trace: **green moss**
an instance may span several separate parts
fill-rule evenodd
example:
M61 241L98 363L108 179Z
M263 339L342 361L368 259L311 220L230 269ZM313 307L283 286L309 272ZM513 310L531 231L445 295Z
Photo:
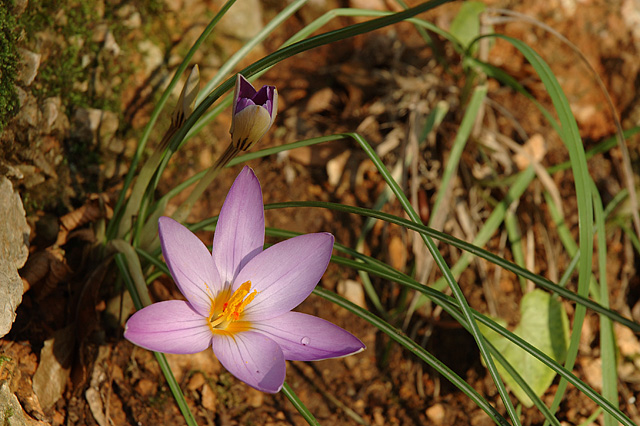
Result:
M17 37L17 22L12 12L13 4L13 0L0 0L0 131L1 133L8 120L16 114L18 110L18 98L15 87L15 82L17 77L18 57L15 41Z
M98 107L94 104L93 94L90 86L85 90L79 90L83 83L91 81L92 67L83 62L94 57L100 46L92 40L92 30L98 18L91 1L85 0L66 3L62 8L57 0L43 0L29 5L20 21L30 42L34 39L38 31L46 30L63 37L63 42L52 45L52 50L45 61L41 65L38 75L32 89L34 94L40 99L58 95L67 107Z
M4 419L3 426L9 426L11 423L10 418L14 416L14 409L12 406L8 406L10 407L7 407L4 413Z

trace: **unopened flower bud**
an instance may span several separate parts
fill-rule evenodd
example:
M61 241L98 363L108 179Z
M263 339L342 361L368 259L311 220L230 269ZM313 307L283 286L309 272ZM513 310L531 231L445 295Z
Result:
M277 106L278 94L275 86L264 86L257 92L249 81L238 73L235 88L232 115L232 122L230 131L233 146L242 151L246 151L263 137L273 124L277 113Z
M179 128L193 112L197 95L199 91L199 69L197 64L192 69L182 90L178 101L172 115L172 123L174 127Z

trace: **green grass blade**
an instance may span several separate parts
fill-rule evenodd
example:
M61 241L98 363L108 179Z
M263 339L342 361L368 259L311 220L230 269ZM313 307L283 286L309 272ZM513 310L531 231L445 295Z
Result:
M245 77L249 78L265 70L281 61L297 54L323 45L369 32L397 23L453 0L432 0L407 10L380 17L369 21L352 25L312 37L282 48L275 52L257 61L240 71ZM170 158L184 141L187 134L213 104L225 93L233 87L235 79L231 76L210 93L196 108L183 125L170 140L168 150L159 167L156 177L151 186L152 190L156 188L159 179L167 165Z
M323 208L371 217L401 226L439 240L471 254L477 256L533 282L537 286L556 293L562 297L584 306L617 322L629 328L635 332L640 332L640 324L622 316L616 312L605 308L590 299L577 294L517 265L490 252L465 241L460 240L447 234L432 229L420 224L386 213L359 207L343 205L335 203L315 201L297 201L293 202L275 203L265 205L265 210L287 208ZM215 222L216 218L211 218L189 227L194 231L204 229L213 230L209 226ZM580 259L576 258L571 262L576 262ZM386 265L382 261L380 265Z
M503 200L498 204L482 226L472 243L477 246L484 246L495 233L503 221L506 213L513 201L519 199L535 177L535 172L531 166L518 174L518 177L509 189ZM470 263L472 258L470 254L464 253L451 269L454 276L459 276ZM442 277L431 286L438 289L444 288L444 279Z
M432 225L433 218L437 216L441 203L446 196L451 193L450 184L452 178L457 170L462 153L466 145L479 112L487 93L488 88L487 85L482 85L475 88L472 96L453 143L447 163L444 170L442 180L433 205L429 224Z
M331 257L334 263L358 270L364 270L370 273L401 284L427 295L448 313L462 324L466 324L458 305L454 299L419 283L412 278L394 269L388 265L376 259L366 256L336 242L335 247L337 251L346 253L357 258L360 262L337 256ZM474 317L483 324L525 350L575 385L589 397L602 406L609 412L614 413L615 418L627 425L634 424L607 401L586 385L570 372L545 354L500 326L490 319L472 310ZM296 232L267 228L267 235L276 237L289 238L300 234ZM138 250L143 257L159 269L168 274L169 272L164 263L156 258ZM201 223L191 226L191 228L213 230L216 218L208 219L207 224ZM576 257L572 263L578 262ZM376 215L381 212L371 212Z
M156 104L144 129L132 160L121 191L114 209L113 219L109 222L106 235L108 240L114 238L119 222L121 210L124 206L124 199L128 189L135 176L136 170L152 129L171 94L173 89L188 66L191 59L200 46L209 35L222 17L235 2L237 0L228 0L205 28L188 52L174 74L174 76Z
M295 0L289 4L280 12L275 16L250 40L235 53L230 58L226 59L224 63L213 78L207 82L200 92L196 100L196 106L211 92L213 88L222 82L224 78L228 75L241 60L246 57L248 53L262 42L270 34L287 19L302 7L308 0Z
M155 356L172 394L188 426L197 426L197 423L191 411L177 382L163 353L153 352ZM144 306L131 276L129 272L130 265L127 264L126 257L122 252L115 255L115 261L118 268L127 288L131 295L136 309L140 311Z
M410 352L429 365L463 392L498 424L506 426L509 425L506 419L499 414L496 409L487 402L480 394L461 378L438 359L404 334L400 332L394 327L370 312L325 289L316 287L313 293L328 300L337 305L344 308L369 322L401 345Z
M471 312L470 308L460 288L447 264L433 241L428 235L420 234L424 242L444 276L461 309L468 324L471 333L478 346L482 357L504 403L510 418L515 425L520 425L519 418L512 403L487 347L484 337L480 332ZM415 211L399 186L388 171L375 151L363 137L357 134L352 134L354 138L372 161L391 189L412 221L421 225L421 219Z
M511 249L511 253L516 264L523 268L525 267L525 261L523 249L522 235L516 215L512 209L508 209L505 213L504 222ZM523 277L519 276L518 277L521 287L523 294L526 290L526 281Z
M571 111L569 103L555 76L549 67L536 52L522 41L504 35L496 34L491 36L501 38L509 42L521 52L536 71L550 96L559 119L561 131L560 135L568 151L574 177L578 211L579 241L579 251L584 254L580 259L578 267L578 294L585 297L588 295L591 275L591 254L593 250L593 209L590 188L591 177L588 172L585 153L576 121ZM565 366L569 369L573 368L577 355L580 336L587 308L578 304L574 316L574 321ZM561 380L554 401L551 407L553 413L558 408L566 387L566 380Z
M600 341L602 373L602 395L617 408L618 406L618 396L617 385L618 379L617 372L616 345L612 322L607 317L600 315ZM604 308L609 308L609 288L607 284L607 245L605 227L605 218L601 198L594 183L592 189L594 208L594 213L597 232L598 260L598 265L600 284L600 303ZM610 414L605 413L604 418L604 426L616 426L617 422Z
M557 373L608 412L612 414L619 421L627 426L635 426L633 422L622 412L572 373L543 352L511 332L500 326L496 322L472 309L473 315L477 321L504 337L530 354ZM456 300L451 297L423 285L398 271L388 274L384 273L380 276L397 282L427 295L437 304L443 307L446 312L462 325L467 325ZM365 263L361 263L334 255L331 262L356 269L362 268L373 274L377 274L375 270Z

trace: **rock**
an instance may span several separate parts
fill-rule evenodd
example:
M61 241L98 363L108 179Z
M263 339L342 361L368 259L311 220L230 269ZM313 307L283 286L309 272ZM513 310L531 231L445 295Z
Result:
M16 308L22 302L23 284L17 270L24 265L28 256L28 244L30 231L20 196L13 189L11 182L6 177L0 177L0 215L1 219L0 224L0 337L6 335L10 330L14 320Z
M96 43L103 43L106 37L108 32L110 32L108 25L105 23L100 23L95 26L95 27L92 32L91 40Z
M163 64L164 60L164 55L160 47L148 40L144 40L139 42L137 46L139 51L142 55L144 64L145 74L149 75Z
M28 5L28 0L14 0L13 4L13 8L12 12L16 18L23 14L26 9Z
M262 406L264 401L264 393L252 388L248 390L248 401L249 405L253 408L257 408Z
M384 11L388 10L384 0L349 0L350 7L360 9L367 9Z
M41 59L41 55L27 50L19 48L18 51L21 57L21 62L19 74L18 79L24 86L30 86L33 82L37 74Z
M18 125L24 128L34 128L40 125L42 114L38 106L36 98L25 91L26 96L22 99L19 92L20 110L16 118Z
M116 14L121 21L121 24L126 28L131 29L135 29L140 27L142 23L141 15L140 14L136 7L130 4L126 4L117 10Z
M60 97L51 97L44 100L41 104L40 108L42 115L41 119L42 121L40 126L43 134L56 134L62 137L66 136L69 126L69 122L62 106L62 102Z
M358 282L354 280L345 280L339 282L337 286L337 293L353 303L365 309L366 309L366 304L364 292L362 285Z
M189 390L194 391L200 388L206 383L206 379L204 375L199 372L194 373L189 380L187 387Z
M74 115L74 126L71 136L74 138L87 141L91 141L94 146L99 145L102 147L107 147L114 137L119 125L119 120L116 114L110 111L88 108L78 108Z
M443 424L445 416L445 410L442 404L437 403L427 409L426 409L425 413L428 418L433 424L438 425Z
M625 23L631 32L636 48L640 48L640 0L624 0L621 7L621 14Z
M225 34L241 40L249 40L259 33L264 28L263 19L263 12L260 0L246 0L235 3L220 22L218 28ZM220 6L226 2L220 0L216 0L216 5Z
M114 57L120 56L121 48L117 43L113 34L109 29L105 36L103 47L103 50L107 52Z
M21 107L25 104L28 99L28 95L26 91L21 88L17 86L15 86L16 91L18 96L19 106Z
M16 396L9 390L9 384L5 382L0 385L0 424L10 426L27 426L28 424L21 406Z
M49 410L62 395L70 375L71 363L75 342L75 330L73 324L55 332L53 338L46 340L40 354L40 361L33 377L33 390L37 396L40 405L44 411Z
M206 385L202 389L202 406L206 409L215 412L216 408L217 396L210 386Z
M141 396L145 398L155 395L157 391L156 383L146 378L141 378L138 382L135 387L136 393Z

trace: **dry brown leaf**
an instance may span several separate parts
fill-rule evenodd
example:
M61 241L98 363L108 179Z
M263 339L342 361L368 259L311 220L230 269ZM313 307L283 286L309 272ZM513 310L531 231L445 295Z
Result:
M531 162L538 163L543 159L547 151L545 142L543 136L539 134L534 134L522 147L522 151L515 154L514 157L514 161L519 169L522 170L526 169L531 163Z
M49 248L43 251L36 252L30 255L25 266L20 272L24 286L23 293L40 283L43 285L37 289L39 290L35 300L40 300L50 294L60 282L64 280L70 275L71 271L65 260L63 251L58 248Z
M334 93L332 89L328 87L326 87L314 93L307 101L306 111L311 114L315 114L330 108L332 100L334 97Z
M33 389L44 411L48 410L61 397L63 393L70 375L71 360L74 349L75 338L74 337L74 326L70 325L55 332L53 337L45 341L40 356L40 361L33 379Z
M397 270L403 271L406 265L407 259L407 249L405 244L400 236L394 235L389 242L388 249L388 253L391 266Z
M69 232L88 223L93 222L101 218L111 218L113 213L112 209L108 204L109 200L107 194L91 194L83 206L65 215L60 218L61 229L57 241L57 245L63 245L68 239Z

